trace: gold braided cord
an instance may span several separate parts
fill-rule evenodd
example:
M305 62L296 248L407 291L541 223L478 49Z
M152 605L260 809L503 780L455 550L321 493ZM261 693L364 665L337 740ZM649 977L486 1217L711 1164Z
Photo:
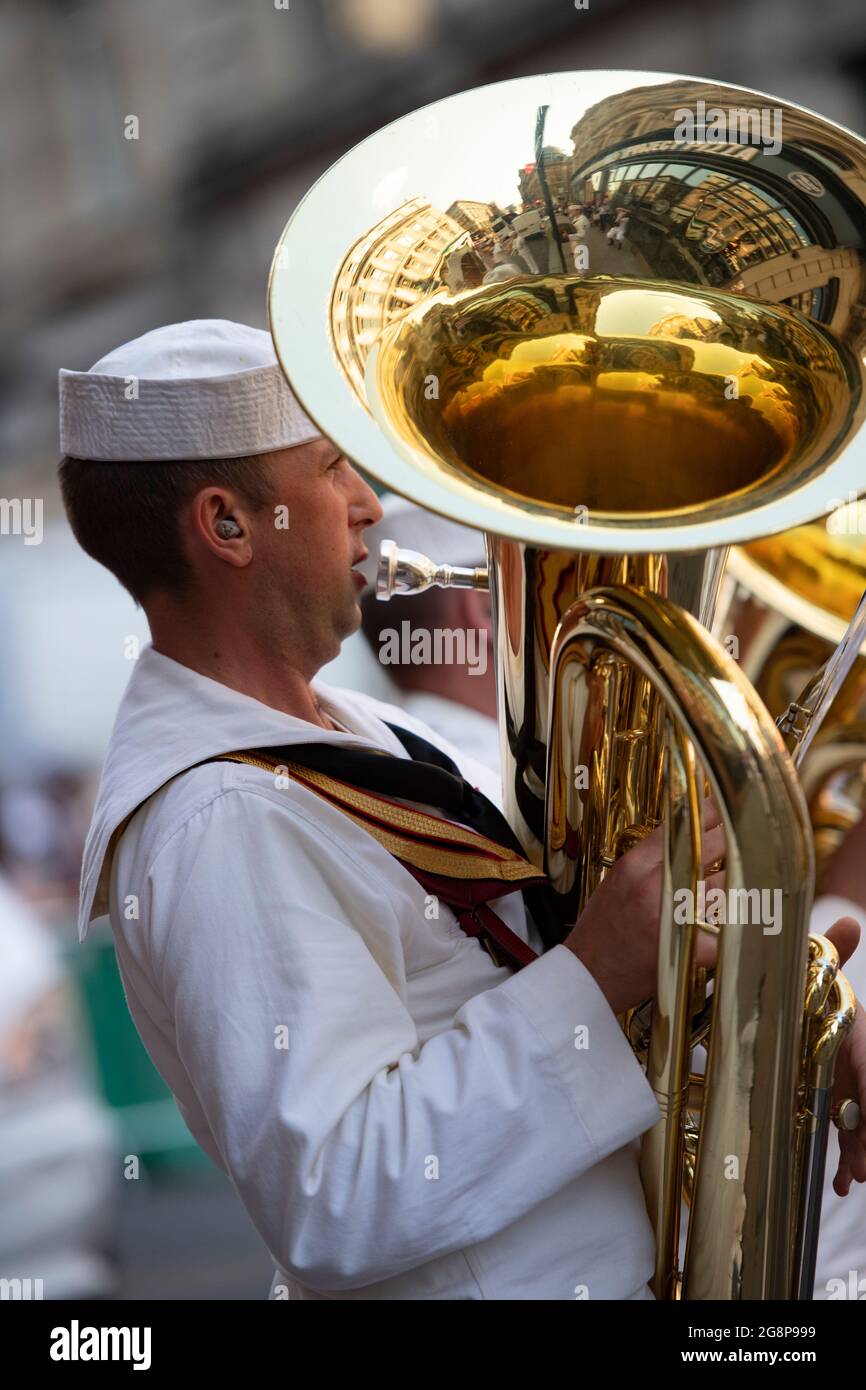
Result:
M514 852L480 833L405 807L388 804L388 819L400 829L414 830L424 835L435 834L437 838L450 840L455 843L467 843L467 837L471 836L473 846L491 856L504 859L514 857ZM310 783L341 801L347 801L360 812L375 815L382 813L382 800L359 789L301 765L276 759L272 762L246 753L232 753L223 756L230 759L246 762L272 772L276 766L285 766L288 773L305 783Z
M473 850L489 845L495 848L496 854L457 854L431 844L421 844L354 814L342 804L340 808L349 819L372 835L394 856L422 870L457 879L489 879L512 883L527 880L543 881L544 876L528 861L473 831L448 824L448 838L457 843L467 844ZM332 788L339 802L381 810L381 803L365 794L321 774L311 774L310 770L278 759L272 762L246 753L223 754L224 760L244 762L271 772L278 766L284 766L304 784L311 778L310 790L331 803L324 788ZM440 822L424 813L406 811L411 826L427 834L429 822L435 822L435 834L440 835ZM394 816L397 825L406 823L403 816ZM405 809L388 806L389 813Z
M528 879L541 881L543 877L536 868L527 861L497 859L483 855L453 853L447 849L407 839L344 809L343 813L356 824L366 830L396 857L420 869L450 878L473 880L492 879L510 883Z

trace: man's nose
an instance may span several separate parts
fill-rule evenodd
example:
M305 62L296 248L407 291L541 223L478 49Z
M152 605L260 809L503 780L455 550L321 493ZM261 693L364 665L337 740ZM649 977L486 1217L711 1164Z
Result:
M375 524L381 520L384 514L382 506L375 491L360 475L357 470L352 469L356 483L357 496L353 500L353 507L359 508L359 513L354 524L360 524L365 528Z
M383 508L376 493L371 487L369 490L371 494L372 501L371 514L371 520L370 524L375 524L379 522L383 519L384 513Z

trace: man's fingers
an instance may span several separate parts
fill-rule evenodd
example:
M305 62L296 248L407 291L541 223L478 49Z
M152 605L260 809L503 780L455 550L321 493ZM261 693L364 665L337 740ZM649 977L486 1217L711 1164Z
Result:
M719 940L717 924L710 921L708 927L697 927L695 941L695 964L710 969L715 968L717 961ZM724 889L726 877L725 871L721 870L708 877L705 882L706 891L708 895L714 889ZM708 909L708 917L712 918L712 913Z
M726 870L723 868L708 876L705 881L705 891L707 896L712 889L724 889L726 884ZM712 908L712 904L708 904L708 911Z
M842 917L826 931L825 935L836 948L839 955L840 965L844 965L854 952L860 940L860 925L853 917Z
M718 938L704 929L699 929L696 934L695 951L695 964L706 969L714 969L717 963L718 951Z
M840 1157L837 1171L833 1180L833 1189L836 1194L841 1197L847 1196L850 1189L851 1181L851 1172L844 1152Z
M719 822L718 809L714 800L709 796L702 804L702 828L703 868L724 857L726 845L724 830ZM649 862L660 863L664 855L664 844L665 826L663 822L653 830L631 853L637 852Z
M702 806L702 824L705 832L719 825L721 819L719 809L715 800L711 795L704 799Z
M866 1182L866 1148L858 1132L840 1134L840 1148L846 1162L848 1170L852 1178L858 1182Z

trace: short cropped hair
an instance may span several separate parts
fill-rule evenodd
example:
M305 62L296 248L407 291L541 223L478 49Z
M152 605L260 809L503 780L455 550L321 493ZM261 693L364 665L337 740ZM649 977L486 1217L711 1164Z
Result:
M192 574L185 550L180 524L180 507L200 490L210 486L224 486L233 488L255 512L272 503L274 483L267 455L223 459L182 461L115 462L95 461L64 456L59 463L59 479L66 513L75 537L86 553L106 567L140 605L155 590L182 598L190 589Z

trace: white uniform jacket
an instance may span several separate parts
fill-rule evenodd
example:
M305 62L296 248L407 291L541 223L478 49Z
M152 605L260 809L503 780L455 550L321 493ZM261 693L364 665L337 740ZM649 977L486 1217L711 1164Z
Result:
M192 1135L233 1184L277 1266L271 1295L310 1299L648 1299L654 1247L637 1171L636 1139L659 1115L654 1097L600 989L572 952L560 945L515 974L496 965L445 905L432 904L414 878L371 835L303 786L252 766L215 762L167 779L214 753L319 740L408 756L383 719L422 734L454 757L467 778L500 805L498 778L396 707L314 681L316 696L347 733L322 730L208 679L146 647L136 664L112 734L85 853L79 931L108 908L129 1009L150 1056L172 1091ZM542 946L517 891L494 905L504 920L538 950ZM147 797L116 845L109 855L111 832Z

